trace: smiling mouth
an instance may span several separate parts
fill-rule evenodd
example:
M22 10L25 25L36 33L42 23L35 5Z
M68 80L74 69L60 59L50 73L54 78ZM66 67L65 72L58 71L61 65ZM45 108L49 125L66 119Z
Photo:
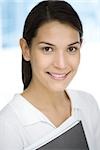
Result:
M62 80L66 79L66 78L70 72L66 73L68 74L63 73L59 74L61 73L54 73L46 72L50 75L49 76L56 80Z

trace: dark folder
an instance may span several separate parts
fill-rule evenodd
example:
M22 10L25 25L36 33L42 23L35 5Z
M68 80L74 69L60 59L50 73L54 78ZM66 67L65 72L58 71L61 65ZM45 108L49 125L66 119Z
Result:
M86 138L82 124L81 120L79 123L64 133L58 137L46 144L39 148L37 149L40 150L89 150L88 144Z

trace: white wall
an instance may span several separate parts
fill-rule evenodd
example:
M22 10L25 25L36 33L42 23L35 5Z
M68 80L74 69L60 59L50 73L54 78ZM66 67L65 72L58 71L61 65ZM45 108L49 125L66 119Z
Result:
M1 50L0 53L0 109L6 104L8 103L15 93L18 93L22 91L22 87L21 74L21 52L20 48L16 48L14 49L15 48L8 50Z

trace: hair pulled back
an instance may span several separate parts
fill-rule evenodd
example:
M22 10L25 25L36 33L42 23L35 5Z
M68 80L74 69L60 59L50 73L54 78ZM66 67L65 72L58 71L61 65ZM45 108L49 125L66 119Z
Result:
M83 33L83 29L81 21L77 13L72 7L70 4L64 1L60 0L49 0L47 1L43 1L36 5L29 13L25 21L23 32L23 37L26 41L29 47L31 46L32 39L37 35L38 28L45 23L52 21L58 21L62 23L71 25L74 29L78 31L80 36L80 40L82 39ZM32 78L32 72L31 65L29 61L25 61L22 55L22 79L24 86L24 88L25 90L28 86Z

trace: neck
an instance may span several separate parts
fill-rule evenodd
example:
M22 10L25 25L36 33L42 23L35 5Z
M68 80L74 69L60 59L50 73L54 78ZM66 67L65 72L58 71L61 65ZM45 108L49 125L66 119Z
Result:
M62 102L66 100L70 100L69 99L66 92L64 91L52 91L42 87L33 86L33 85L34 84L30 83L29 87L24 91L22 95L29 101L34 105L36 104L38 107L46 107L50 106L48 107L52 106L50 107L54 106L53 107L61 105Z

